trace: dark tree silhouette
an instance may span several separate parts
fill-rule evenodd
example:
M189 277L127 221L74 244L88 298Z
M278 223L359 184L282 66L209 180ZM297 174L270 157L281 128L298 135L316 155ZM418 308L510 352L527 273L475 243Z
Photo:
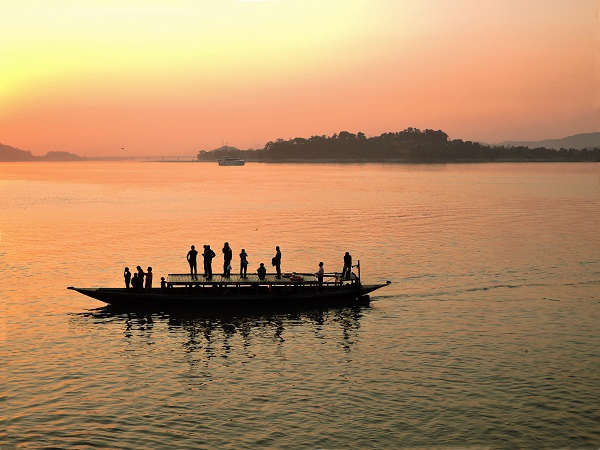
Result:
M421 130L411 127L399 132L389 132L373 137L367 137L361 132L354 134L343 130L331 136L313 136L309 138L299 137L287 140L279 139L267 142L263 150L240 150L229 147L218 149L208 152L203 151L198 154L198 161L214 161L223 156L233 156L251 160L271 162L316 161L324 162L383 161L427 163L485 161L600 161L600 148L583 150L571 149L555 150L541 147L532 149L522 146L516 147L490 146L470 141L450 140L447 134L440 130Z

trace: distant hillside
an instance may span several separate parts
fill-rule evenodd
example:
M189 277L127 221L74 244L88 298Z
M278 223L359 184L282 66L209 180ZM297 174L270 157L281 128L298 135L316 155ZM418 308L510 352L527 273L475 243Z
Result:
M0 162L36 161L74 161L87 159L67 152L59 151L52 151L43 156L33 156L30 151L23 150L6 145L0 143Z
M0 144L0 161L31 161L37 159L30 152L18 149L4 144Z
M223 146L212 150L203 150L199 151L197 156L197 160L202 161L215 161L223 157L231 157L240 158L248 160L256 160L256 150L242 150L232 146Z
M539 141L507 141L492 145L511 147L517 147L521 146L525 147L534 148L540 147L552 149L569 148L580 149L600 147L600 132L596 132L592 133L583 133L558 139L550 139Z

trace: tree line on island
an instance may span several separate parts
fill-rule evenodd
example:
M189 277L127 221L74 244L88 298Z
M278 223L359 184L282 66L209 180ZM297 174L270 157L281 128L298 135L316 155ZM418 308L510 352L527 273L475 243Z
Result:
M228 146L208 151L201 150L197 155L197 161L215 161L223 157L234 157L252 161L275 162L384 162L429 163L504 161L600 161L600 145L586 148L561 148L533 147L522 145L491 145L458 139L450 140L447 134L440 130L409 128L402 131L384 133L378 136L368 137L362 132L356 134L345 131L329 136L313 136L309 138L278 139L267 143L264 148L243 150ZM63 151L52 151L43 156L33 156L31 152L0 144L0 161L66 161L104 159L112 158L92 158L82 157ZM600 137L600 133L592 133L596 140Z
M278 139L267 143L263 149L251 150L242 150L228 146L209 151L200 151L197 156L198 161L215 161L223 157L236 157L251 161L280 162L306 162L310 161L323 162L413 162L420 163L433 162L490 161L600 161L600 147L580 149L570 148L553 149L542 147L532 148L524 146L496 146L458 139L450 140L447 134L440 130L409 128L399 132L389 132L371 138L360 132L356 134L345 131L329 136L313 136L309 138Z

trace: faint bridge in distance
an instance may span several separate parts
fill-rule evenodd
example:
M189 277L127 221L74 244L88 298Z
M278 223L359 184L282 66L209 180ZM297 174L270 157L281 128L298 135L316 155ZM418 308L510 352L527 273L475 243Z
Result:
M96 157L89 157L86 159L93 160L116 161L143 161L166 162L175 162L179 161L183 162L188 161L197 161L197 155L189 155L177 156L173 155L159 156L152 156L118 156Z

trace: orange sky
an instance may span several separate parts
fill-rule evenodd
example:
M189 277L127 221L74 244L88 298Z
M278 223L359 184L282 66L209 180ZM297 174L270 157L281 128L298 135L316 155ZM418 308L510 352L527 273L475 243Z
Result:
M440 129L457 139L496 142L507 140L538 140L600 130L600 2L596 0L228 0L0 0L0 142L42 155L50 151L67 151L83 156L116 155L190 155L221 146L222 141L239 148L260 148L269 140L358 131L370 136L411 127Z

